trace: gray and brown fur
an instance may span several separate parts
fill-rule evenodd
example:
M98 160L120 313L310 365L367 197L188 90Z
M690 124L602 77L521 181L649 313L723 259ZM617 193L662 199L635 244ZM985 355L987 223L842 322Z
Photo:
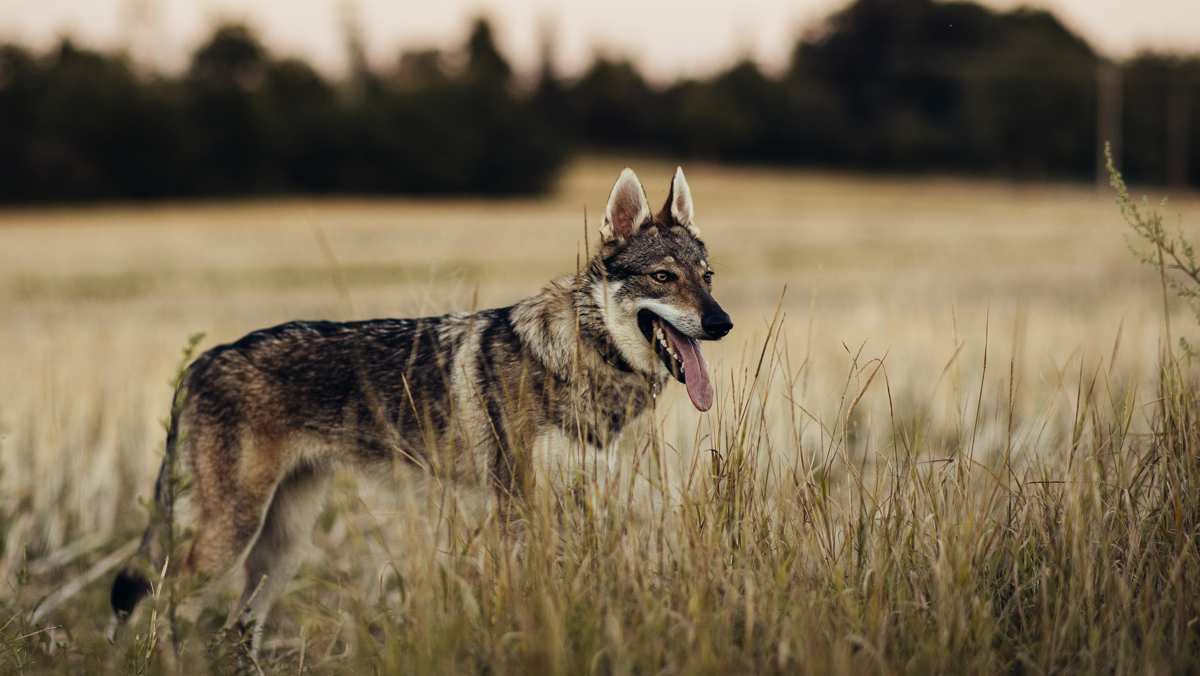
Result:
M178 390L156 494L160 507L135 558L115 579L110 600L119 625L149 591L146 572L160 570L166 556L164 513L170 509L172 465L178 457L191 472L194 540L180 565L169 572L214 579L241 562L247 574L242 601L243 621L259 629L274 599L292 575L297 544L310 534L335 467L380 468L402 461L450 476L488 475L502 503L522 494L529 484L529 448L541 435L554 431L598 447L612 443L629 423L643 413L670 376L636 326L636 312L648 302L677 314L673 324L696 338L720 338L732 325L710 294L711 276L705 246L691 220L691 197L681 171L677 171L665 207L651 216L640 183L628 169L614 187L605 219L601 248L583 271L551 282L540 293L508 307L417 319L384 319L352 322L298 321L250 333L238 341L210 349L189 366ZM678 280L671 284L656 283L647 272L669 268ZM703 331L713 317L719 320L715 331Z

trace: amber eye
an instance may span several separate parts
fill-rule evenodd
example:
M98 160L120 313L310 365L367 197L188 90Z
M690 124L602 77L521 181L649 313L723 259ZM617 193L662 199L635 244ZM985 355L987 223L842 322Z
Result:
M651 277L657 282L664 283L674 281L676 277L674 273L664 270L659 270L651 273Z

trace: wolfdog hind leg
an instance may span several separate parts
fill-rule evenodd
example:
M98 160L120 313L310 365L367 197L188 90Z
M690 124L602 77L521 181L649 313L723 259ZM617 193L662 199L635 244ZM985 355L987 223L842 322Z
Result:
M239 626L242 633L249 634L251 654L256 654L260 645L263 627L274 601L290 581L300 561L299 550L309 535L323 506L330 472L327 468L302 467L294 471L281 482L275 493L260 532L245 561L246 581L240 604Z

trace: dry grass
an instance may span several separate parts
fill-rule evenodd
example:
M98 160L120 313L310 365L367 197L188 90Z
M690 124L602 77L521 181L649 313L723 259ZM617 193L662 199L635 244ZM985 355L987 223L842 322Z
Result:
M737 672L1178 672L1191 668L1200 650L1197 463L1191 370L1161 367L1163 313L1158 277L1129 256L1112 195L1087 189L941 180L913 181L693 167L688 174L718 274L716 289L738 328L708 355L719 378L717 408L698 417L678 390L663 398L652 420L603 463L568 448L549 454L519 542L476 527L487 517L484 491L406 475L362 487L343 477L316 532L310 560L274 616L263 663L267 671L560 673ZM417 314L508 303L574 265L583 248L583 208L596 218L618 165L593 159L574 168L549 200L508 202L300 201L0 213L0 556L0 671L202 671L201 633L186 623L183 661L143 612L133 640L106 645L107 578L35 624L27 615L36 603L139 532L161 449L172 371L189 334L206 331L205 347L283 319ZM646 161L635 167L659 200L671 168ZM1170 207L1196 223L1200 200L1182 195ZM1171 327L1177 335L1197 333L1183 312ZM194 620L209 629L222 619L209 611Z

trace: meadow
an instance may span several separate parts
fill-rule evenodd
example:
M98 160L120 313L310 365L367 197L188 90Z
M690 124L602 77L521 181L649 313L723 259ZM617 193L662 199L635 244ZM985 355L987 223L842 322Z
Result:
M731 336L705 349L717 384L717 405L698 415L679 387L668 387L649 419L608 456L548 448L519 538L496 528L485 489L402 472L372 480L340 475L300 573L272 616L260 665L266 673L1178 673L1193 670L1200 652L1200 464L1192 369L1174 341L1200 333L1181 303L1165 304L1159 273L1132 257L1112 191L1079 185L1023 184L935 177L909 179L694 165L685 167L716 272L715 294L736 322ZM180 352L198 332L200 350L286 319L410 316L508 304L577 266L595 240L599 216L620 163L595 157L572 165L549 197L519 201L295 199L1 211L0 236L0 672L199 673L222 666L205 648L205 637L221 625L233 584L181 612L174 633L165 626L166 593L112 647L104 639L111 574L98 574L144 527ZM633 163L655 204L663 200L672 166L649 160ZM1181 194L1163 209L1170 223L1200 224L1200 196ZM47 597L77 586L79 591L47 612Z

